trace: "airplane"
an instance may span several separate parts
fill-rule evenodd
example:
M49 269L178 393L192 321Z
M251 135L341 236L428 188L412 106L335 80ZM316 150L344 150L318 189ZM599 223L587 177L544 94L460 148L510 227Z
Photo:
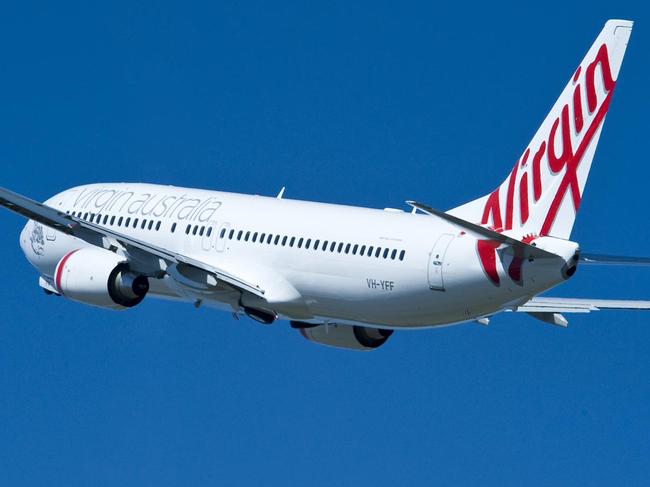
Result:
M366 208L284 199L284 188L276 198L142 183L112 183L90 184L68 189L41 203L0 187L0 205L28 218L19 240L26 258L39 272L39 285L47 294L102 308L122 310L137 306L146 297L169 299L220 309L267 324L283 319L310 341L335 347L366 351L381 347L395 330L421 329L470 322L485 324L498 312L520 312L547 323L566 327L565 314L610 309L650 310L650 301L575 299L538 296L573 277L579 264L650 265L650 258L585 254L570 236L633 25L631 21L609 19L523 153L501 185L488 194L451 210L441 211L416 201L406 201L413 211Z

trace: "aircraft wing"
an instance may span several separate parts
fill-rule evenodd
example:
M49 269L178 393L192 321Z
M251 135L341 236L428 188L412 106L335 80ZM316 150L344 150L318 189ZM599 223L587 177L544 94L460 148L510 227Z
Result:
M224 270L211 266L192 258L154 245L143 241L77 218L21 195L0 187L0 205L8 209L40 223L99 247L108 248L112 241L118 242L128 251L135 250L151 257L163 259L167 264L182 264L191 266L202 270L213 276L219 282L223 282L236 289L249 292L264 299L265 291L255 284L239 278L235 275Z
M587 313L592 311L596 311L609 309L650 310L650 301L644 300L616 300L594 299L563 298L547 297L535 297L514 310L518 312L535 313Z

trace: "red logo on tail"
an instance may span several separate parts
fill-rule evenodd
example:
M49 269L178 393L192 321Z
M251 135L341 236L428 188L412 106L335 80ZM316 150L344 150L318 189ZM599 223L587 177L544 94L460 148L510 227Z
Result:
M526 149L521 159L514 166L509 176L507 186L505 215L501 215L500 186L489 195L484 208L481 224L487 225L491 220L491 226L498 232L512 230L513 225L520 226L527 222L543 194L542 170L545 169L553 178L561 177L540 228L534 229L540 236L548 235L555 221L565 195L570 194L573 202L574 211L577 212L581 201L581 195L577 171L584 154L607 113L615 85L610 66L607 46L603 43L594 59L585 70L584 80L579 80L582 68L578 67L572 79L574 86L571 106L565 104L559 116L555 120L546 138L535 147L532 159L532 174L529 178L530 167L528 161L531 151L531 146ZM496 250L495 241L478 241L477 249L482 266L488 277L496 286L500 284L499 277L496 271ZM521 282L521 260L516 265L514 260L509 269L509 276L516 282ZM599 101L596 84L596 69L599 65L605 96ZM582 86L581 81L585 84L587 116L592 118L586 129L582 93ZM519 201L519 223L514 223L515 195ZM529 179L532 180L532 199L529 189ZM575 151L572 137L572 129L575 136Z

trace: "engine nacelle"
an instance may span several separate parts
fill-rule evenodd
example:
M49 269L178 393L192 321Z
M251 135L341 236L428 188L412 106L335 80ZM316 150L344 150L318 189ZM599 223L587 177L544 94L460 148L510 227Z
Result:
M60 261L56 267L54 278L55 288L65 297L75 301L90 305L118 310L135 306L143 300L149 289L148 277L130 272L126 259L110 251L96 247L86 247L68 253Z
M362 351L369 351L377 348L385 343L392 334L393 330L380 329L358 326L336 324L320 325L315 325L307 323L292 321L291 326L298 329L305 339L324 345L339 348L350 349Z

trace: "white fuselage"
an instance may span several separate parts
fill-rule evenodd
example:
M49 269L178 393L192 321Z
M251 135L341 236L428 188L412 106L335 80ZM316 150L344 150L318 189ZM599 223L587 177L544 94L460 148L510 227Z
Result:
M506 251L497 252L498 286L488 278L477 254L477 239L446 221L428 215L382 210L147 184L116 183L82 186L62 192L45 203L58 210L231 272L259 285L267 291L267 307L285 318L317 323L360 323L390 328L434 326L471 320L513 307L565 280L561 268L577 249L575 245L554 262L524 262L519 284L508 276L508 266L512 256ZM35 247L32 238L36 222L30 221L21 234L21 244L28 259L38 269L45 281L51 283L57 263L67 252L89 245L79 239L45 228L44 245ZM151 296L201 303L238 312L243 296L232 291L195 287L171 273L151 280ZM256 298L244 297L254 303Z

